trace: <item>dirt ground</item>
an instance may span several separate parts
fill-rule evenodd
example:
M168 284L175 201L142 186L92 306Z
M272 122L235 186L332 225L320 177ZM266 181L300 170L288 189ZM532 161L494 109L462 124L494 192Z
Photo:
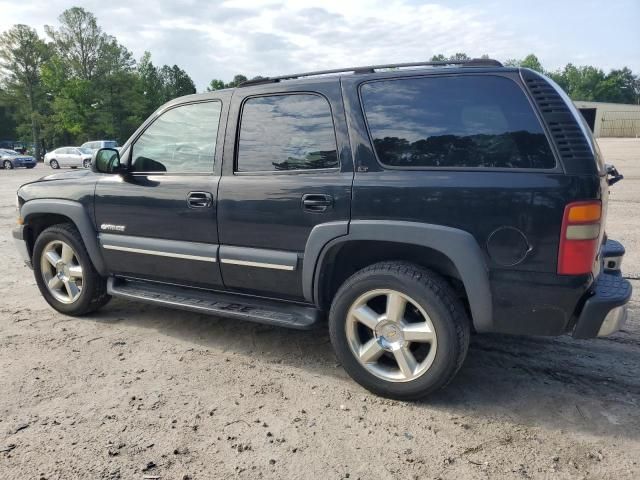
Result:
M83 319L66 317L51 310L38 293L31 270L23 267L8 231L15 221L15 191L20 184L51 172L41 164L34 170L0 171L0 272L0 479L209 479L213 478L432 479L510 478L571 479L640 479L640 281L633 281L635 292L626 329L609 338L584 341L562 338L524 338L495 335L475 336L462 371L447 389L421 403L391 402L368 393L348 378L333 355L326 330L299 332L114 300L99 313ZM613 189L608 216L608 235L624 242L628 251L623 268L626 275L640 279L640 140L601 140L606 159L615 164L627 178Z

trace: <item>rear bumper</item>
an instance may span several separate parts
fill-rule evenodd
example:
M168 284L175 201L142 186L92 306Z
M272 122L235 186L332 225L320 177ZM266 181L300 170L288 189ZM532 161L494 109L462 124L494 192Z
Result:
M24 261L26 265L32 268L31 258L28 250L27 243L24 237L24 227L25 226L21 225L12 229L12 235L15 245Z
M609 240L602 249L603 265L603 271L596 279L589 291L573 331L573 338L583 339L606 336L620 330L626 321L627 313L627 305L631 297L632 291L631 283L623 278L620 270L624 249L618 242Z

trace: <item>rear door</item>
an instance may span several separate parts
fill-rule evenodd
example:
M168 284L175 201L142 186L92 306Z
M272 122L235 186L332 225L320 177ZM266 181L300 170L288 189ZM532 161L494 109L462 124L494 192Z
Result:
M227 96L223 94L202 101L173 105L154 118L123 151L122 160L130 164L129 172L118 175L106 175L97 182L95 201L96 220L100 235L100 243L108 267L112 274L206 288L218 288L222 285L218 263L218 233L216 219L216 203L220 168L222 137Z
M350 203L353 168L338 78L331 78L290 86L283 83L237 89L234 93L225 144L224 170L219 189L219 223L221 268L225 286L230 289L254 294L299 300L303 298L301 273L305 246L311 230L318 224L341 221L348 222L350 215Z

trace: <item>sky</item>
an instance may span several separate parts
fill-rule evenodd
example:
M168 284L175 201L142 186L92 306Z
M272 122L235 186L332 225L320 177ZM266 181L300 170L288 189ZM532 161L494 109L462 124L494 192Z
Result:
M177 64L191 75L201 92L213 77L228 81L239 72L249 77L294 73L305 71L372 64L428 60L433 54L463 52L473 56L487 54L496 59L520 58L535 52L546 69L556 69L570 62L578 65L591 64L607 70L626 66L640 74L640 0L488 0L482 1L460 0L437 1L397 0L376 1L348 0L299 1L293 0L236 0L232 1L198 0L113 0L105 1L33 0L0 0L0 32L19 22L33 26L44 36L44 25L57 26L57 18L64 9L77 5L93 12L106 33L113 35L139 59L146 49L151 52L154 65Z

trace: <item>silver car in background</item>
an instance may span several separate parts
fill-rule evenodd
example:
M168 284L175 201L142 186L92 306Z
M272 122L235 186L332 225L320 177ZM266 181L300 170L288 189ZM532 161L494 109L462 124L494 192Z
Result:
M62 147L47 153L44 158L44 163L55 169L63 167L68 167L75 168L79 167L90 168L93 150L87 148L77 147Z

